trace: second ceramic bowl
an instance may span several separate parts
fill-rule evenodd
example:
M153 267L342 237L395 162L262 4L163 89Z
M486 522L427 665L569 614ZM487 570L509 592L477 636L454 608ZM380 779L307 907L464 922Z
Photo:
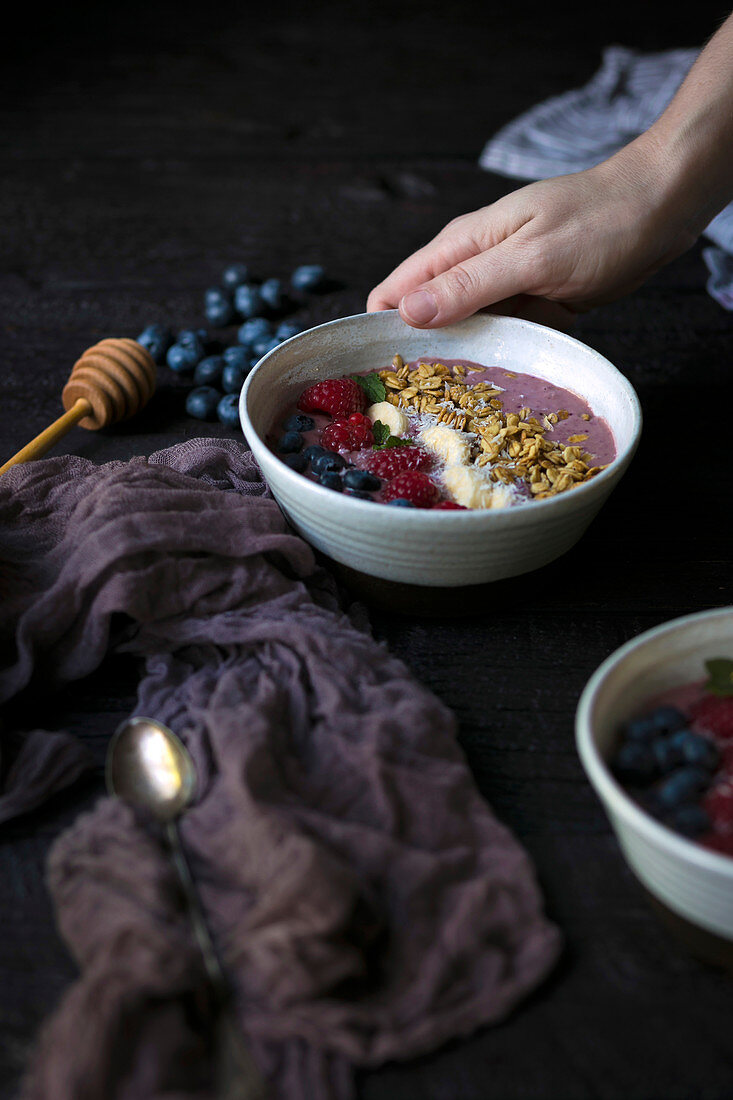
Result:
M284 342L265 356L247 378L240 399L240 419L247 440L279 505L292 524L307 541L341 564L374 577L416 585L450 587L479 584L525 573L553 561L576 543L624 473L638 445L642 415L637 397L629 381L602 355L565 334L518 318L480 314L446 328L421 332L406 325L395 310L348 317L313 328ZM389 366L396 352L406 361L427 357L463 359L531 374L578 393L610 425L618 454L609 467L590 481L562 495L501 510L442 511L400 509L342 496L289 469L264 442L279 413L307 386L320 380Z

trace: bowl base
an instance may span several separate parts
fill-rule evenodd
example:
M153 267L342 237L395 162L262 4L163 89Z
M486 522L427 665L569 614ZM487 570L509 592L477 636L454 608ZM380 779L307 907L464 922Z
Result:
M547 566L542 570L540 579L535 573L527 573L501 580L469 585L449 587L419 585L383 579L354 569L323 555L325 565L351 594L369 606L381 611L403 615L439 618L462 618L487 614L503 606L514 607L525 605L547 591Z
M721 968L733 974L733 941L696 925L672 910L640 884L642 891L654 910L667 926L676 940L688 953L706 964Z

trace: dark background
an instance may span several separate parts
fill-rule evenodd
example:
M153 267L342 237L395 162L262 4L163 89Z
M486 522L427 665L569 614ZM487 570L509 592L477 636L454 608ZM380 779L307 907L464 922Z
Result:
M702 44L727 14L727 4L698 2L679 9L627 0L605 5L374 3L346 10L340 3L164 6L134 0L128 5L16 10L20 29L3 37L0 232L0 437L3 461L59 414L62 384L83 349L108 335L136 336L150 320L181 327L202 324L202 294L230 261L244 259L262 276L286 276L300 262L323 262L338 286L301 306L303 326L363 310L368 290L400 260L458 214L485 204L519 185L477 169L480 148L499 127L539 100L583 83L597 70L606 44L653 50ZM565 933L567 950L553 977L507 1023L406 1066L389 1066L359 1079L363 1100L722 1100L733 1096L730 977L690 956L655 913L626 866L574 752L573 715L579 692L597 664L627 638L672 616L731 602L730 548L721 523L728 487L731 318L703 290L707 274L698 245L630 297L580 318L576 335L613 360L638 389L646 416L643 443L626 479L578 547L555 565L497 588L468 614L437 617L408 606L400 615L371 605L373 628L459 716L463 746L482 792L535 859L550 913ZM58 937L43 880L44 859L52 839L100 795L106 739L134 703L135 669L119 661L23 715L8 708L8 724L72 729L94 748L98 774L6 829L0 843L0 1078L4 1097L11 1097L38 1027L74 977L74 966ZM138 420L94 435L75 428L56 449L103 461L151 451L197 434L234 434L185 417L181 381L163 369L159 391Z

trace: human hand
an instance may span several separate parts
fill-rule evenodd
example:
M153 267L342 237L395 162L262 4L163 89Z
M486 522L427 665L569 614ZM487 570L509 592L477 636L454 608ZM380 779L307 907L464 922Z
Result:
M625 295L693 244L702 226L697 227L678 190L665 177L661 151L649 137L632 143L605 162L589 170L534 183L508 194L489 206L454 219L432 241L404 261L368 296L368 312L398 307L404 320L413 327L432 328L449 324L490 306L493 312L513 313L562 328L570 327L576 313Z

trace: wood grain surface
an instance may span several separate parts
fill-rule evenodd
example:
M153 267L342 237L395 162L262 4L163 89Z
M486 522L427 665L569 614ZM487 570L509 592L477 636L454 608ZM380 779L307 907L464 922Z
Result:
M496 129L535 102L587 81L599 65L602 47L615 43L647 50L702 44L728 11L725 3L698 2L684 10L626 0L604 6L470 3L279 4L168 7L134 1L128 5L57 7L46 24L24 12L22 34L4 41L0 221L0 437L3 461L61 413L61 389L81 351L107 336L134 337L152 320L179 328L203 324L202 295L230 261L246 260L258 274L286 277L299 262L323 262L335 282L332 291L305 301L296 315L304 326L362 310L370 287L453 217L492 201L518 184L478 170L480 147ZM442 598L429 613L405 600L396 613L373 591L370 608L374 630L459 717L463 747L482 794L534 857L550 914L564 930L566 953L552 978L505 1023L420 1060L359 1075L361 1100L722 1100L733 1097L730 976L694 958L666 927L627 869L574 750L573 719L579 693L598 663L633 634L680 614L731 603L731 547L722 521L728 500L731 317L705 293L706 272L699 244L630 297L581 317L576 335L615 362L638 389L645 416L643 440L630 472L577 548L554 565L467 600ZM137 670L118 658L72 690L6 708L5 727L70 729L93 748L98 772L41 809L5 827L0 843L0 1096L13 1097L39 1027L74 977L74 966L59 939L44 882L44 862L51 841L103 792L102 768L108 736L133 705ZM74 427L53 453L75 453L99 462L145 454L196 435L235 435L185 416L185 383L164 368L157 393L138 417L93 434Z

